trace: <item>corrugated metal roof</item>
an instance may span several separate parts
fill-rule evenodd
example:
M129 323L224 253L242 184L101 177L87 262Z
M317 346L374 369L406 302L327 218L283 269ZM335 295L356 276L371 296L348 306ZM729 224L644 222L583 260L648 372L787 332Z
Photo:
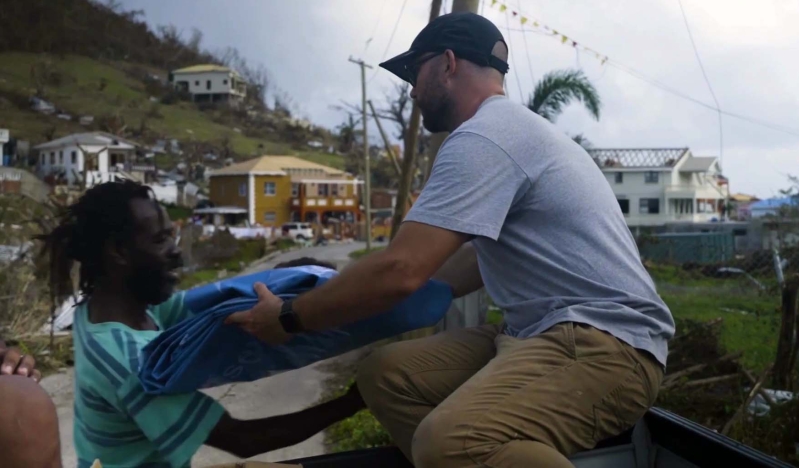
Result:
M589 154L601 168L669 168L674 167L679 160L689 153L689 148L631 148L627 149L592 149L586 150Z
M343 175L345 172L340 170L292 156L261 156L263 157L253 159L229 166L218 170L212 171L211 176L240 175L252 173L258 174L287 175L287 171L302 170L313 170L320 171L330 175Z
M140 145L132 141L104 132L89 132L85 133L79 133L68 135L33 147L36 150L40 150L60 147L72 144L106 146L112 148L123 148L128 146L134 148Z
M235 71L227 67L219 65L213 64L201 64L187 67L172 71L173 74L188 73L195 73L218 72L228 72Z
M680 172L704 172L708 171L713 164L717 161L717 157L690 157L680 168Z

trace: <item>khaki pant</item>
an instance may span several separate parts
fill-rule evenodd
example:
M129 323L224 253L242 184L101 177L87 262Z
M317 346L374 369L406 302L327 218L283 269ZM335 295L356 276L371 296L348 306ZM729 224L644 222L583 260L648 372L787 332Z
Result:
M582 324L562 323L533 338L519 339L500 334L500 326L491 325L448 332L422 339L395 343L379 349L361 364L357 379L358 387L369 407L407 457L419 468L480 467L572 467L566 456L594 447L597 442L620 433L633 426L654 402L663 374L661 365L648 353L638 351L604 332Z

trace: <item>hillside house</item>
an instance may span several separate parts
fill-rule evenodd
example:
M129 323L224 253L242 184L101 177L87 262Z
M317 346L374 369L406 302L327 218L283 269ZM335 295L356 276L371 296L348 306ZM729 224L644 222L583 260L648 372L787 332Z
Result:
M250 225L279 226L287 222L298 221L326 224L333 220L350 223L358 221L361 215L358 186L363 182L340 170L291 156L264 156L212 171L210 175L210 200L216 208L237 208L236 213L245 210Z
M697 223L723 220L725 216L725 200L729 197L727 179L722 175L718 157L696 157L686 148L663 148L643 149L589 149L589 153L605 175L615 194L630 228L663 226L670 223Z
M86 188L104 182L125 178L145 182L148 175L155 167L138 163L137 149L141 146L136 143L108 133L100 132L90 132L69 135L34 147L37 154L37 172L40 177L54 184L79 185L83 182L85 169Z
M242 77L234 70L223 66L211 64L193 66L172 71L169 76L170 83L178 90L190 93L194 102L226 102L237 105L243 101L246 96L246 84Z

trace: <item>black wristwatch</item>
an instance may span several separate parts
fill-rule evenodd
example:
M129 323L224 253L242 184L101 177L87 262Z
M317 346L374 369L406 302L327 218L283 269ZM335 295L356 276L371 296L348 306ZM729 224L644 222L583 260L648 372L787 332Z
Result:
M293 309L293 300L285 300L281 307L281 311L279 315L279 320L284 331L290 334L298 333L304 331L302 324L299 317Z

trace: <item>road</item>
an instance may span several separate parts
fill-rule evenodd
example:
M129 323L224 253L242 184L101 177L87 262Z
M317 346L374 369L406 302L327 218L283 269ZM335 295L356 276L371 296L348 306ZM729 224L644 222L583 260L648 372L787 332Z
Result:
M207 390L206 393L220 401L233 417L247 419L260 418L302 410L317 402L322 395L323 383L329 376L325 369L326 361L302 369L277 375L256 382L227 385ZM62 445L63 467L76 467L76 457L73 442L73 368L43 379L42 385L52 397L57 407ZM333 263L341 270L349 261L348 254L355 250L365 248L365 244L356 242L344 244L334 244L322 247L311 247L285 253L253 265L245 273L273 267L277 263L302 257L312 257ZM323 437L321 433L302 443L253 458L258 461L277 461L317 455L324 453ZM192 466L199 467L238 461L236 457L204 445L192 460ZM352 359L353 355L346 355L335 359Z

